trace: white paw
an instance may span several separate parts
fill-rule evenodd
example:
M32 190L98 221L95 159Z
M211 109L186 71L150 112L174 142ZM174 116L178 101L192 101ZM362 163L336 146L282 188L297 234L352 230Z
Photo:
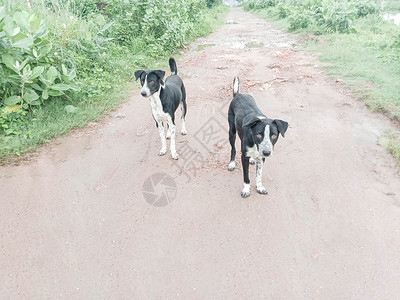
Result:
M168 132L166 135L166 139L170 139L171 137L171 133Z
M188 132L184 129L182 129L181 132L182 135L186 135L187 133Z
M171 153L172 157L174 160L178 160L179 156L176 152L175 153Z
M166 149L162 148L159 153L158 155L160 156L164 155L167 151Z
M250 184L244 184L244 187L241 193L241 195L244 199L245 198L250 196Z
M246 191L242 190L241 195L243 198L246 198L250 196L250 192L248 191Z
M262 187L257 187L257 192L261 194L268 194L268 192L264 186L260 186Z
M229 171L233 171L235 168L235 161L233 161L229 163L228 168Z
M255 159L251 157L250 159L249 157L249 162L252 166L253 165L256 163Z

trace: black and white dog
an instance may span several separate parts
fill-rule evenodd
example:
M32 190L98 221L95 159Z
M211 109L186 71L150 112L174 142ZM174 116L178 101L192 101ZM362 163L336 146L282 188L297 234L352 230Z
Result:
M229 139L231 147L231 157L228 169L232 172L235 168L235 158L236 152L235 145L236 131L241 139L241 158L243 170L244 182L244 186L240 196L245 197L250 196L249 163L253 164L256 163L256 185L257 191L261 194L266 194L268 193L262 182L262 170L265 158L273 154L274 146L278 139L279 132L283 137L288 127L288 123L278 119L273 120L266 117L257 106L253 97L247 94L241 94L239 91L239 78L235 77L233 84L233 99L230 104L228 113L229 131Z
M159 155L164 155L167 151L166 137L171 139L171 154L173 159L178 159L179 157L176 151L175 144L175 134L176 130L175 121L175 112L180 104L182 104L181 127L181 134L184 135L187 133L185 125L185 118L187 109L186 100L186 91L182 80L177 74L177 67L174 58L169 58L169 64L172 74L166 78L165 83L163 81L165 72L161 70L138 70L134 73L137 81L139 77L142 86L141 93L142 96L150 99L150 103L152 110L152 114L156 122L162 145ZM165 136L164 126L165 122L168 126L167 136Z

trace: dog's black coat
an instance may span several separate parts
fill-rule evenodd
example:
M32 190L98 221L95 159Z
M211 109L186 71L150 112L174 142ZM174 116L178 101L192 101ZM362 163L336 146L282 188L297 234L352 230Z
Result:
M231 160L229 166L229 170L235 169L235 160L236 150L235 146L236 132L241 140L241 158L243 170L244 184L244 188L242 191L242 197L248 197L250 194L249 186L250 182L249 177L249 167L250 159L255 159L257 164L257 191L263 194L267 193L266 189L262 186L261 181L262 168L266 157L272 154L274 146L278 139L279 134L284 135L288 127L288 123L281 120L267 118L260 110L257 106L254 99L251 95L239 93L239 79L235 78L233 86L233 99L230 104L228 113L229 133L229 139L231 147Z
M185 120L187 110L186 99L186 91L182 79L177 74L177 67L174 58L169 58L169 64L172 74L166 78L165 83L163 81L165 72L161 70L138 70L134 73L136 80L140 78L140 81L142 86L141 95L144 97L149 97L152 108L152 113L156 123L162 142L162 148L159 155L165 154L166 150L166 145L164 133L164 122L168 124L168 132L171 136L171 152L174 159L178 158L175 148L175 112L181 103L182 105L182 114L181 118L182 122L182 128L181 133L186 135Z

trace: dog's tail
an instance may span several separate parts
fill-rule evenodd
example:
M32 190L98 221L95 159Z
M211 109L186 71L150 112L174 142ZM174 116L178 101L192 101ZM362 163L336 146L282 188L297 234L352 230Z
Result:
M240 94L239 82L239 78L237 77L235 77L233 83L233 94L234 98L239 92Z
M169 60L169 63L170 69L172 73L172 74L177 75L178 70L177 69L176 60L175 62L174 58L171 57Z

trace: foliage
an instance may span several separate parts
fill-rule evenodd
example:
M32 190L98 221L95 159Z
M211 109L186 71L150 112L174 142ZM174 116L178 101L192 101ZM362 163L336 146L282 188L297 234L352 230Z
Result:
M244 8L248 10L261 9L268 9L272 15L282 18L286 18L289 22L291 30L310 28L313 32L318 34L335 32L344 33L349 33L354 32L354 23L357 18L365 17L372 14L377 14L382 10L377 3L370 0L351 0L347 1L329 0L307 0L303 1L297 0L288 1L282 0L249 0L244 3Z
M359 0L355 1L355 7L357 11L357 16L360 17L365 17L369 15L372 15L380 13L382 9L378 2L376 2L369 0Z
M222 4L222 0L206 0L206 4L208 8L210 8L218 6Z
M32 9L28 8L26 0L0 0L5 7L1 10L0 35L0 163L7 155L24 152L53 137L67 132L73 127L84 126L86 122L100 118L102 114L116 107L120 102L129 97L128 93L135 85L130 82L134 71L138 68L148 68L162 61L186 42L195 37L208 34L218 25L224 23L221 17L227 10L217 5L221 1L191 0L166 0L165 2L152 0L118 0L108 1L86 0L32 0Z
M20 129L23 127L25 120L24 116L28 113L27 112L23 110L21 110L19 105L13 105L5 108L0 114L0 134L2 134L6 136L17 135L21 134L22 130Z
M143 1L137 0L115 0L106 7L106 11L111 15L114 22L110 35L115 38L124 45L129 45L133 42L136 43L138 38L143 39L150 54L156 55L162 52L169 52L178 47L184 44L187 38L193 30L195 25L203 21L203 11L206 5L205 1L201 0L191 0L185 1L167 0L163 1L153 0L147 0Z
M103 7L104 7L105 3L98 0L76 0L72 1L68 0L56 0L58 1L50 0L45 0L44 3L47 8L59 12L63 10L68 11L79 17L85 17L91 14L95 13L99 13Z
M79 90L75 85L71 84L76 75L74 68L68 69L64 64L58 65L57 60L51 52L52 46L51 42L47 39L48 29L44 21L35 14L24 11L17 11L12 15L7 15L4 7L0 7L0 55L1 59L0 66L0 93L4 105L10 106L20 104L20 107L26 109L33 105L40 105L45 101L52 97L60 96L69 90Z

